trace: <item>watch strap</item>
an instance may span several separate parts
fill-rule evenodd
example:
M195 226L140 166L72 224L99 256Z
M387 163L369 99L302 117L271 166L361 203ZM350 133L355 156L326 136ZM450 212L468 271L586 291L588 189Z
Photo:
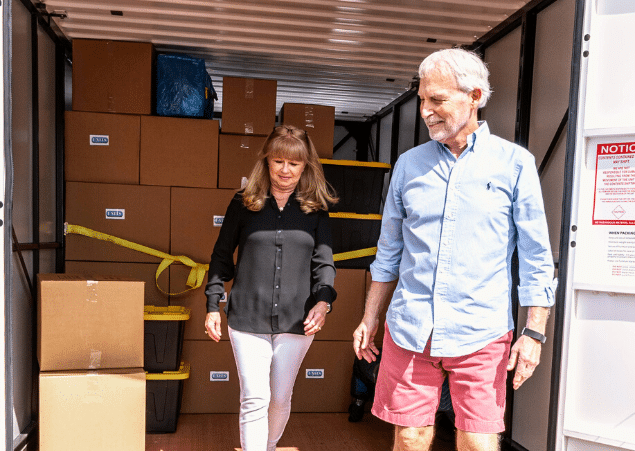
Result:
M544 335L538 332L533 330L526 327L522 330L521 334L535 339L539 341L543 344L546 342L547 337Z

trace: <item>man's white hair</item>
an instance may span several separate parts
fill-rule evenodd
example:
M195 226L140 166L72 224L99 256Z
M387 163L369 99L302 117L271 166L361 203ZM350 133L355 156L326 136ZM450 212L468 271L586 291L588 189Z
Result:
M491 95L491 88L488 80L489 72L485 64L478 55L473 52L457 48L438 50L431 54L423 60L419 68L419 78L422 80L435 73L440 73L454 76L459 89L467 93L471 92L475 89L479 89L482 94L478 107L483 109Z

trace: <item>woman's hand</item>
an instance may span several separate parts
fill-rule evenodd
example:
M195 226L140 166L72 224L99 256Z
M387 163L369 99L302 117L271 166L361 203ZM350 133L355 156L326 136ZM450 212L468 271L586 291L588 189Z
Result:
M220 312L209 312L206 316L205 324L206 334L212 339L217 342L219 342L221 338L221 317Z
M320 301L310 310L306 319L304 322L305 328L304 326L305 335L309 336L319 332L324 325L326 316L328 310L328 306L327 302Z

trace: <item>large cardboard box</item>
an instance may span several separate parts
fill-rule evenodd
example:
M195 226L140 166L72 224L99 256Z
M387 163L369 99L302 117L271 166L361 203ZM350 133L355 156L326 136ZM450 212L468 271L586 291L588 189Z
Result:
M71 370L78 369L138 368L143 367L144 355L143 347L144 331L143 306L144 292L144 282L121 278L97 276L87 279L82 275L60 274L38 274L38 316L37 353L41 371Z
M190 378L184 381L181 413L238 413L240 405L240 389L236 366L230 342L226 341L216 342L208 338L207 340L185 340L183 348L183 361L190 362Z
M171 254L176 255L185 255L200 263L206 264L210 262L210 258L221 228L223 219L230 202L237 191L230 189L201 189L172 187L171 192Z
M85 111L150 115L153 111L153 94L155 50L151 43L98 40L73 39L72 109L76 111Z
M222 96L222 120L221 125L223 133L230 133L244 135L269 135L275 126L277 81L273 80L232 77L223 77Z
M243 178L248 178L258 157L258 154L264 144L266 137L259 136L237 135L230 135L221 133L219 141L219 170L218 187L228 189L237 189L241 188Z
M352 340L348 341L314 341L311 346L302 364L296 380L292 402L292 412L347 412L352 399L350 392L353 365L355 357Z
M238 413L240 392L235 362L230 342L224 340L218 343L208 340L184 340L183 360L191 363L190 378L184 382L181 413ZM292 404L292 412L347 412L351 401L350 388L353 364L355 357L352 341L314 341L311 346L303 362L295 383Z
M65 181L72 181L130 184L139 184L139 159L140 117L135 115L128 115L65 111Z
M353 333L359 324L363 316L366 287L366 276L364 270L356 269L338 269L336 275L334 286L337 293L337 297L334 303L332 312L327 315L325 324L321 331L316 334L315 340L345 340L350 341L353 337Z
M214 120L149 116L143 116L141 120L140 171L140 183L144 185L176 186L210 188L217 188L219 122Z
M112 451L139 451L145 449L145 417L146 387L145 372L141 369L115 370L50 372L41 372L39 376L39 451Z
M313 143L320 158L329 159L333 157L335 117L335 108L331 106L291 103L284 103L280 111L279 118L279 124L292 125L301 129L305 130Z
M66 182L66 216L65 221L69 224L81 226L157 250L166 253L170 251L170 187ZM73 233L66 235L66 260L133 262L160 262L160 258L106 241Z
M204 291L207 280L207 272L202 286L196 289L184 291L188 289L186 282L189 274L190 268L180 264L174 264L169 267L171 284L170 289L170 305L184 307L190 310L190 318L185 325L184 338L187 340L209 340L209 337L205 334L206 302L206 297ZM221 341L229 340L227 322L227 318L224 309L226 305L226 298L220 302L221 325ZM227 294L231 290L232 282L225 282L225 291Z
M67 260L65 263L65 273L72 274L97 274L103 276L130 278L145 282L144 299L144 305L164 306L168 306L169 302L169 298L167 294L169 289L169 271L165 270L161 273L157 283L156 276L158 264L144 263L114 262L103 262L73 261Z

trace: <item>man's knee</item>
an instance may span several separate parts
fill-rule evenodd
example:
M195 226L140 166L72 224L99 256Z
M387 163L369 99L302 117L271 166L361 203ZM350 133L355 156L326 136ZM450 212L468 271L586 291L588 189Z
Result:
M433 438L434 432L433 426L419 427L407 427L395 426L395 444L394 451L425 451L429 450Z
M457 431L457 449L460 451L500 451L500 434L474 433L458 430Z

